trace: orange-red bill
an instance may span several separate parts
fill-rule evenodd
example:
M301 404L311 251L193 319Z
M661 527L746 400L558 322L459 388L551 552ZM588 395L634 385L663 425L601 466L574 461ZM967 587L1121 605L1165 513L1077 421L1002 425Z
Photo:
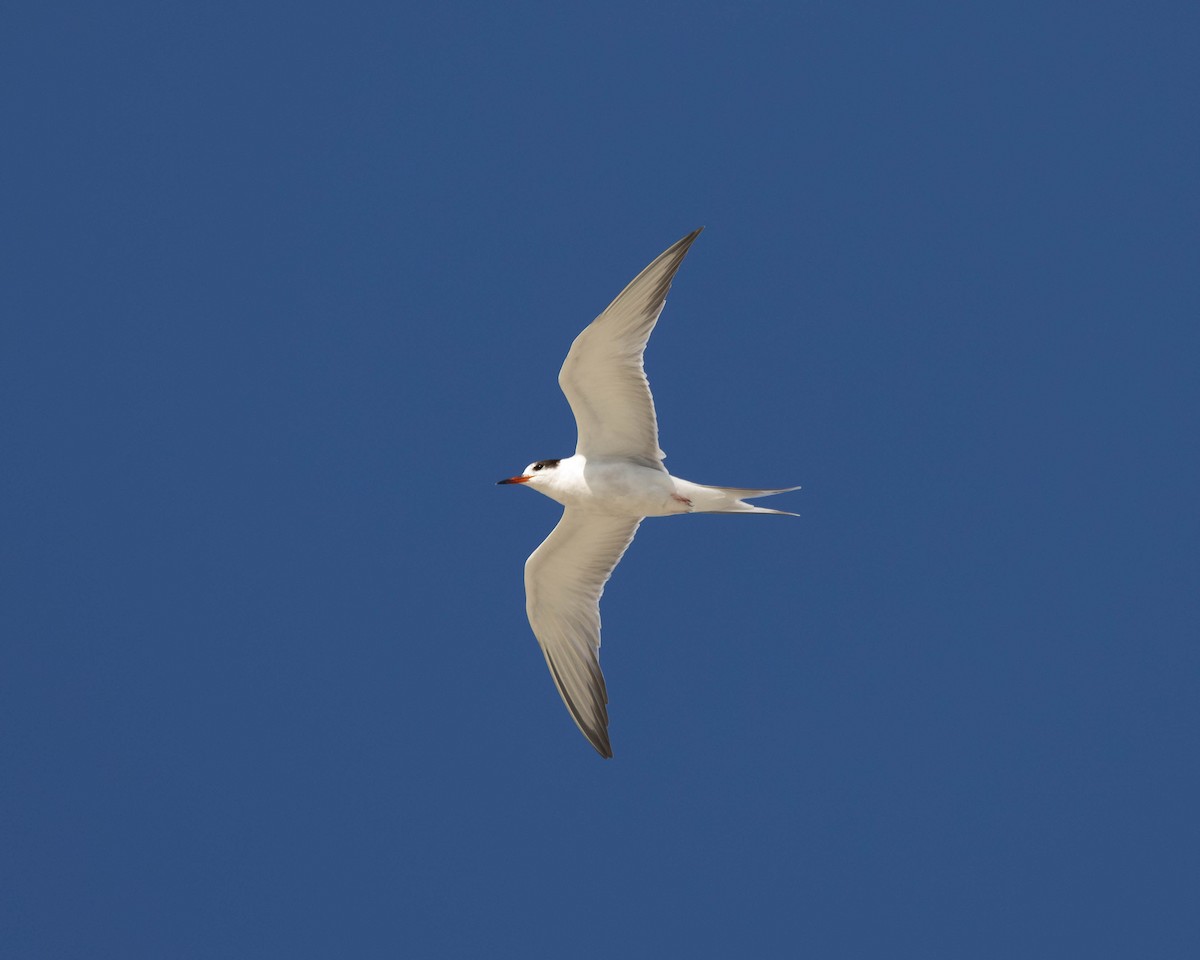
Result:
M528 476L517 476L498 481L496 485L515 484L528 482L532 478Z

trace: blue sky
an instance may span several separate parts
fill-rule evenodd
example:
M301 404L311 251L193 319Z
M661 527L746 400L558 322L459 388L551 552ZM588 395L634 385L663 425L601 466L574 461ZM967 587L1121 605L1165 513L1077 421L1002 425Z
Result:
M1194 4L888 4L63 4L3 15L3 195L0 735L3 820L0 914L4 958L451 957L1195 957L1200 949L1197 558L1200 89ZM570 723L525 620L520 568L559 515L551 501L494 481L574 448L573 422L554 378L571 339L656 253L701 224L646 356L670 469L700 483L805 487L773 503L801 518L697 517L648 521L607 589L604 652L616 759L602 762Z

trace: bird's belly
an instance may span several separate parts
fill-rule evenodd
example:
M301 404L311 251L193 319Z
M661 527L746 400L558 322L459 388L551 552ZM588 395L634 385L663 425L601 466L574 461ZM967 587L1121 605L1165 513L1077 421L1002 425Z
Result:
M609 463L588 461L583 473L583 488L580 492L579 503L604 512L624 516L658 516L681 512L680 504L671 498L674 488L670 477L665 471L624 463Z

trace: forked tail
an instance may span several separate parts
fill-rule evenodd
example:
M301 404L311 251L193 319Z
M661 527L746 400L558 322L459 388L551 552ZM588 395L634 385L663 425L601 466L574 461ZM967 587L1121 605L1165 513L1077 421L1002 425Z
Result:
M799 516L795 513L756 506L744 500L784 493L800 489L796 487L776 489L752 489L701 485L674 477L677 493L691 502L692 507L691 512L724 513L748 513Z

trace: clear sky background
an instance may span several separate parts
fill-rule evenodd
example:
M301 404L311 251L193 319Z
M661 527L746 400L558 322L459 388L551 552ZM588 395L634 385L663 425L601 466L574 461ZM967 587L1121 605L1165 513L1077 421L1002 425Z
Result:
M50 3L3 14L0 566L0 957L7 958L651 957L1192 958L1200 955L1200 592L1199 587L1200 11L1191 3L393 3ZM615 760L597 758L563 708L523 614L522 565L560 513L549 499L494 483L533 460L571 454L575 429L555 376L572 338L659 251L702 224L646 355L670 469L700 483L805 487L772 503L802 517L688 517L648 521L607 589L604 649Z

